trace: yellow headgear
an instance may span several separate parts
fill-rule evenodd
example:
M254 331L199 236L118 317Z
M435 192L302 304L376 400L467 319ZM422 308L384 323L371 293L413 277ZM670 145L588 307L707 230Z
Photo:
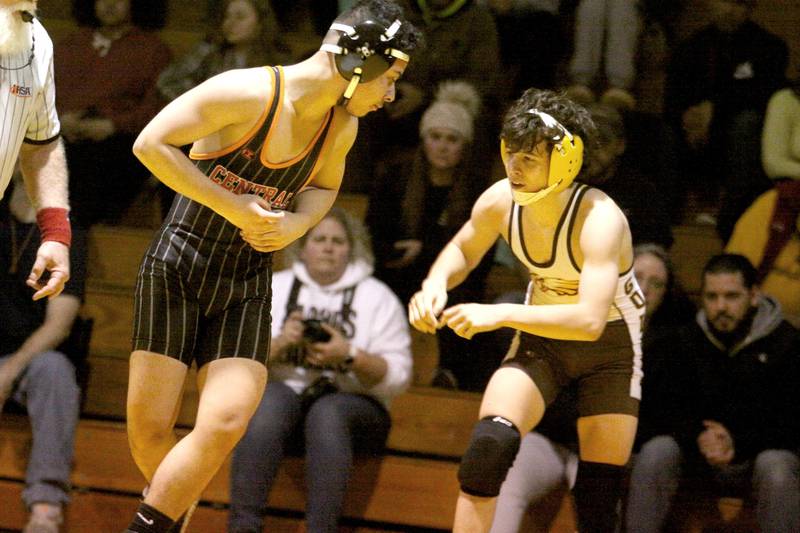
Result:
M573 135L559 122L549 114L534 108L526 111L539 117L548 128L558 129L561 133L552 138L554 144L551 152L547 186L539 191L535 192L511 191L515 202L521 205L527 205L537 201L551 193L555 193L565 190L574 180L582 167L584 146L581 136ZM500 151L505 166L508 158L506 151L505 141L501 139Z

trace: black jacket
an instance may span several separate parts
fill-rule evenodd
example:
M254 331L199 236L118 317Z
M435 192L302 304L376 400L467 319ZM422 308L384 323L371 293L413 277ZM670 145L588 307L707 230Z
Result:
M696 322L682 329L675 340L661 344L658 386L644 393L649 396L649 401L661 404L663 432L674 435L687 455L697 452L696 439L703 430L702 420L714 420L723 424L732 433L735 449L735 464L750 459L765 449L784 449L797 450L800 446L800 332L782 318L778 304L766 295L761 300L748 337L728 350L717 340L709 329L703 310L698 313Z
M712 101L715 107L714 122L723 128L728 118L745 110L763 111L770 96L785 83L785 72L788 62L788 48L783 40L751 21L747 21L733 33L725 33L713 26L708 26L695 33L678 47L669 66L666 90L666 104L668 112L679 124L681 115L687 108L706 100Z

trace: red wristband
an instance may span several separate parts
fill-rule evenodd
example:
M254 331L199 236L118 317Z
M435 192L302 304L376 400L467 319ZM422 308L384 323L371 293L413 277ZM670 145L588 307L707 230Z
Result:
M37 223L41 234L41 242L50 241L54 241L59 242L67 246L71 246L71 228L69 218L69 213L67 209L50 207L41 209L36 214Z

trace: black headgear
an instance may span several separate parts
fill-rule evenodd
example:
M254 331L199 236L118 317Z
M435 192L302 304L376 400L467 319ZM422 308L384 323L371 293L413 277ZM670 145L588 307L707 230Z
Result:
M376 79L389 69L397 58L409 62L410 56L392 46L395 36L401 25L400 21L396 20L387 28L381 24L371 20L367 20L351 26L339 23L333 23L329 29L342 32L337 44L323 44L321 49L335 54L335 63L338 71L344 78L350 82L343 96L344 101L350 99L359 83L365 83Z

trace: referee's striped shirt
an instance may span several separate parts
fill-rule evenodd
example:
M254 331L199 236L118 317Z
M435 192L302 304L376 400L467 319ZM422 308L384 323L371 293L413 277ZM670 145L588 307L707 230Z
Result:
M31 46L18 53L0 57L0 198L2 198L14 171L22 143L46 144L58 137L60 127L55 104L55 89L53 75L53 47L52 42L46 31L36 18L30 25L24 25L32 31Z

